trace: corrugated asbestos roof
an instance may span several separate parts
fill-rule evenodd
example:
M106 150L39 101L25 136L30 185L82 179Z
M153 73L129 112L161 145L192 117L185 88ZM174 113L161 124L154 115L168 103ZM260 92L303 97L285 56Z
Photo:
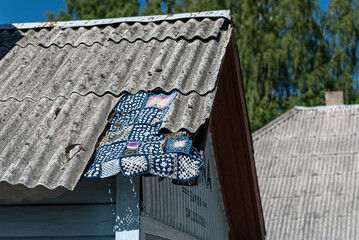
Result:
M312 108L295 108L275 120L253 134L253 138L256 164L268 239L359 239L359 230L358 226L359 214L359 150L358 146L359 138L359 106L355 105Z
M39 184L51 189L61 186L73 189L92 155L98 138L103 131L109 114L124 92L135 93L141 90L149 91L158 90L168 93L174 90L179 92L169 113L164 120L162 127L174 132L184 128L193 133L209 118L216 91L217 80L232 28L226 16L222 17L217 13L204 13L198 18L183 18L177 19L175 14L169 22L164 19L153 22L136 22L116 20L114 24L108 23L104 24L105 20L93 20L90 25L67 28L46 26L42 28L22 29L5 29L0 27L0 180L15 184L22 184L32 188ZM66 152L71 146L75 146L70 152L71 160L66 162ZM20 28L21 23L13 26ZM99 21L99 25L95 25L95 21Z

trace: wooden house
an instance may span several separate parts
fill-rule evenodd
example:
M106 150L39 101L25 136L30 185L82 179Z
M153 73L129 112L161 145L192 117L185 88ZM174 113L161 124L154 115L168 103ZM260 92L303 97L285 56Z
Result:
M251 137L242 83L240 66L230 12L226 10L161 16L150 16L82 21L30 23L0 25L0 239L112 239L265 239L265 230L254 162ZM177 95L160 128L173 133L183 130L194 135L200 151L204 153L205 163L197 186L177 185L166 179L159 181L157 177L140 176L127 178L119 174L114 177L84 180L83 175L93 160L97 144L106 129L111 113L125 93L135 94L140 91L169 93L175 91Z

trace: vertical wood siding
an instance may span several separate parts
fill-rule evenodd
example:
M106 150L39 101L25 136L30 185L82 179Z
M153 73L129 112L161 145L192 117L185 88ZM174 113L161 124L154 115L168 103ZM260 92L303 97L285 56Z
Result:
M201 181L198 186L181 186L172 184L171 180L166 179L160 182L154 177L145 177L143 181L143 191L144 195L143 204L144 210L143 215L154 219L176 229L189 234L199 239L228 239L228 227L224 211L219 184L212 146L211 139L209 135L205 155L206 166L201 177Z

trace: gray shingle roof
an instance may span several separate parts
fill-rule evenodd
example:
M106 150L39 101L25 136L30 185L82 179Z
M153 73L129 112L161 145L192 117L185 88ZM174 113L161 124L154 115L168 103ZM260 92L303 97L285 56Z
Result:
M160 90L167 93L175 90L179 92L168 115L164 120L162 127L174 132L184 128L193 133L209 118L216 90L218 77L225 51L232 32L230 22L227 18L209 14L205 14L202 18L186 18L168 21L132 23L118 21L114 24L101 24L88 27L65 28L61 27L20 29L7 30L8 26L0 30L0 180L15 184L23 184L29 187L40 185L53 189L59 186L73 189L92 155L98 138L104 129L109 114L124 92L136 93L140 90ZM86 150L77 152L78 148L74 148L69 154L74 157L66 162L65 149L72 144L81 144Z
M359 215L358 189L359 185L359 150L358 146L359 138L359 105L354 105L343 106L308 108L295 108L286 113L253 134L253 139L256 165L268 239L359 239L358 219Z
M92 27L84 26L77 28L65 28L55 27L50 29L46 28L36 29L21 29L16 32L9 30L1 31L0 38L2 42L0 46L11 47L15 45L22 47L26 47L28 45L48 47L54 45L60 47L67 45L76 47L82 44L88 46L92 46L95 42L103 45L108 41L116 43L123 41L131 43L140 40L147 42L153 39L160 41L167 39L175 39L182 38L189 40L196 38L204 40L213 37L217 37L226 19L222 18L216 19L209 18L199 19L192 18L185 21L179 19L173 23L166 21L155 23L154 22L142 23L137 22L133 23L120 23L108 25L96 25Z

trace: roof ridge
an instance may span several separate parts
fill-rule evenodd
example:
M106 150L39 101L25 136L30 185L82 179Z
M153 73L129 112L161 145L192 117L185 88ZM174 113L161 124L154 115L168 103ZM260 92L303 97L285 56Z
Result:
M325 110L336 109L343 109L358 108L359 104L351 104L349 105L340 105L320 106L311 107L297 106L293 107L292 109L281 115L253 133L252 135L253 139L253 142L257 140L263 135L267 133L281 124L285 122L295 114L296 114L301 111Z
M222 17L231 20L230 10L221 10L201 12L188 13L172 14L164 15L142 16L131 17L115 18L102 19L86 20L62 21L54 22L44 22L24 23L0 24L0 30L5 29L22 29L45 28L54 28L52 27L68 28L86 26L90 27L91 26L103 25L120 23L127 22L141 22L146 23L150 22L167 21L183 19L198 18L210 18L208 17L218 18Z
M333 105L325 106L327 105L321 106L309 107L299 106L295 106L294 109L301 110L301 111L316 110L324 110L333 109L348 108L359 107L359 104L349 104L347 105Z
M252 136L253 142L254 142L259 139L259 138L265 134L266 134L271 131L278 126L285 122L289 119L293 117L293 115L295 115L301 110L294 107L285 113L281 115L262 127L253 133Z

